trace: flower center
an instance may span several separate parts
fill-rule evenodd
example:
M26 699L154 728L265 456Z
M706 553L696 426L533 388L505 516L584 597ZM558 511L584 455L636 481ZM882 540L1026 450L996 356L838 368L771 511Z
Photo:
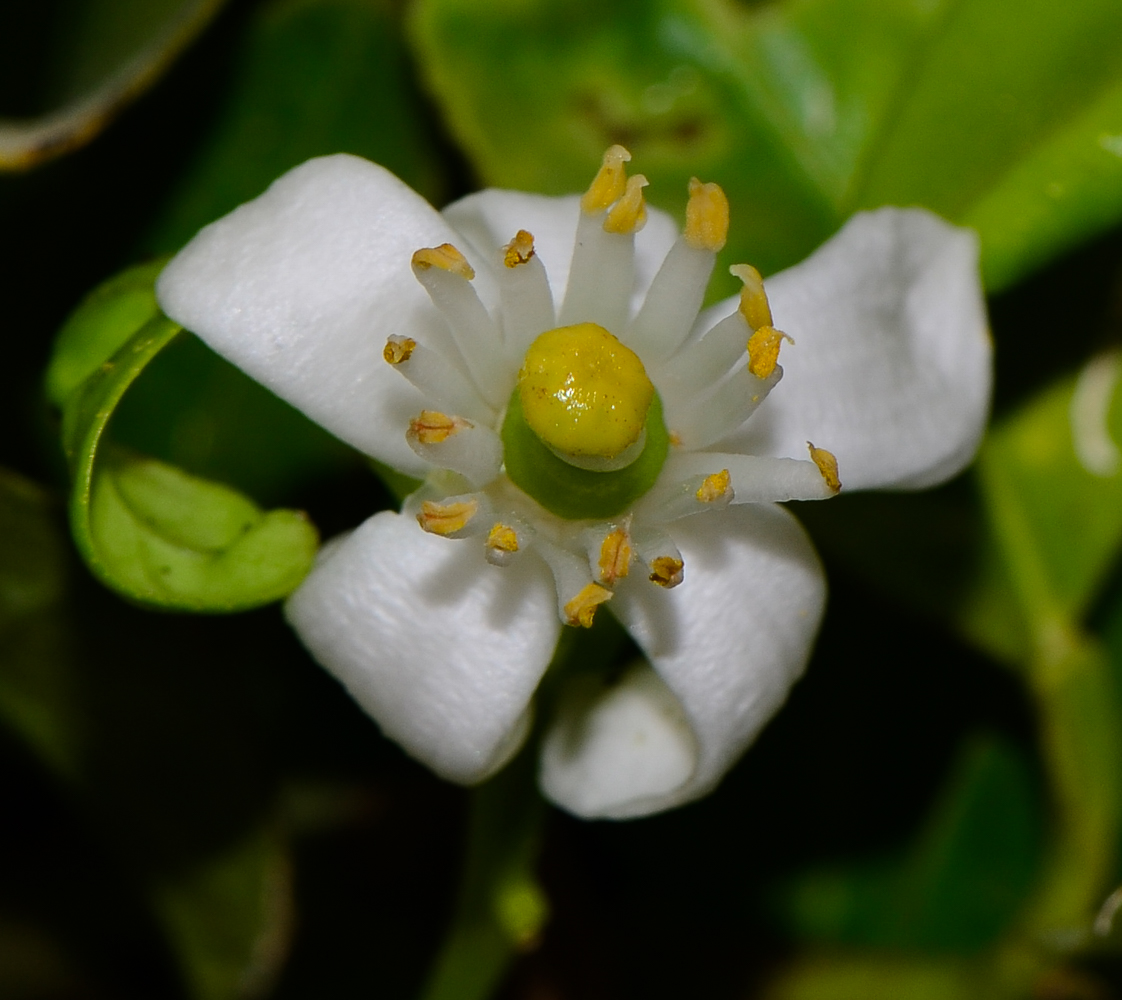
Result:
M553 453L570 464L595 471L613 471L631 464L641 454L643 433L655 390L639 357L599 324L587 322L549 330L537 337L528 349L519 376L519 392L523 416L528 426Z

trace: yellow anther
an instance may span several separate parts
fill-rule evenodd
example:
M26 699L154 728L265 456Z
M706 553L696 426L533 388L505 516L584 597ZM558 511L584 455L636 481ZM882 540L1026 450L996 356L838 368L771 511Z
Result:
M565 604L564 611L568 624L573 626L592 627L597 607L611 598L613 592L595 583L588 583L578 594Z
M398 335L392 335L387 340L383 353L384 360L390 364L397 365L408 360L416 347L416 341L410 338Z
M842 485L839 478L838 466L836 458L830 451L818 448L808 441L807 443L811 458L819 470L831 492L835 494L840 491Z
M643 175L636 175L627 179L625 192L608 214L602 226L606 232L619 234L634 233L642 229L647 219L646 209L642 189L649 183Z
M744 282L740 294L739 310L753 332L762 327L770 327L773 321L762 277L757 269L747 263L730 266L730 273Z
M504 248L504 265L509 268L514 268L526 263L535 255L534 240L532 234L525 230L519 230L515 236Z
M526 353L519 377L520 396L525 422L544 443L557 452L579 458L616 458L639 440L655 390L638 356L602 327L590 322L550 330L538 336Z
M769 326L762 326L754 332L748 340L747 347L749 358L748 369L751 374L761 379L769 378L777 367L781 343L784 339L789 343L795 343L789 336Z
M410 421L408 435L423 444L437 444L473 425L459 416L449 416L434 410L422 410L419 416Z
M668 439L671 446L680 447L682 444L682 438L679 432L675 431L670 431L668 434Z
M417 516L417 520L424 531L443 536L452 535L462 530L476 514L479 506L478 501L473 499L446 504L442 504L429 501L423 501L421 512Z
M487 549L500 553L516 553L519 549L517 534L514 529L500 522L495 524L490 531L486 540Z
M475 272L461 252L451 244L446 243L434 248L424 248L417 251L412 256L412 267L417 270L426 270L432 266L470 280L474 278Z
M601 545L598 564L600 581L608 586L613 586L620 579L628 575L632 551L631 541L628 532L620 527L607 534Z
M667 556L654 558L650 565L651 572L649 576L650 581L664 588L669 589L677 586L682 582L684 575L684 565L682 560Z
M631 154L621 145L613 145L604 154L601 167L581 201L581 210L587 214L595 214L604 211L623 196L626 184L626 176L624 164L631 160Z
M731 477L728 468L707 476L697 490L695 495L698 501L709 504L732 498Z
M725 246L729 225L729 206L727 198L721 187L715 183L704 183L693 177L689 184L689 199L686 210L686 222L684 238L692 248L717 252Z

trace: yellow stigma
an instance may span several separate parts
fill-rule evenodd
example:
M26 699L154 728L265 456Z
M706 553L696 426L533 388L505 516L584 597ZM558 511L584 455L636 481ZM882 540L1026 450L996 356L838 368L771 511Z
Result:
M514 529L500 522L495 524L490 531L486 540L487 549L500 553L508 553L513 554L519 550L517 535Z
M696 492L696 499L703 503L714 503L725 498L731 493L731 477L728 468L707 476Z
M655 390L638 356L602 327L592 322L548 330L537 338L527 351L519 377L519 389L525 422L541 441L563 457L614 459L640 440Z
M422 444L438 444L472 425L469 422L457 416L449 416L434 410L422 410L419 416L411 420L408 435L414 438Z
M504 248L504 265L508 268L514 268L526 263L535 255L533 235L525 230L519 230L515 236Z
M573 598L565 604L564 611L568 625L591 628L597 607L612 597L612 592L596 583L589 583Z
M739 311L753 331L772 325L772 317L762 278L758 270L747 263L730 266L730 273L742 281L743 287L740 293Z
M461 252L451 244L446 243L434 248L424 248L417 251L412 256L412 267L417 270L426 270L432 266L470 280L474 278L475 272Z
M443 536L448 536L459 532L468 524L478 511L478 501L472 500L441 504L430 501L423 501L421 512L417 514L417 522L427 532Z
M772 375L777 366L781 342L785 340L793 344L793 340L785 334L769 326L762 326L753 333L748 342L747 349L749 356L748 368L751 374L761 379L765 379Z
M839 492L842 485L839 478L838 465L835 456L827 450L815 447L811 442L807 442L811 458L819 470L831 492L835 494Z
M608 214L603 225L605 232L622 234L639 232L645 224L647 216L642 189L649 184L644 175L636 175L627 179L625 192Z
M629 535L625 529L617 528L609 533L602 541L598 563L600 582L612 587L618 580L627 576L629 572L632 549Z
M649 577L650 581L666 589L670 589L680 584L684 576L684 565L682 560L672 557L665 556L655 558L650 564L651 573Z
M613 145L604 154L601 167L581 201L581 210L587 214L595 214L606 210L623 196L626 185L625 163L631 160L631 154L621 145Z
M685 240L692 248L718 252L725 246L729 226L729 203L721 187L714 183L703 183L696 178L691 178L689 186L689 199L686 212Z

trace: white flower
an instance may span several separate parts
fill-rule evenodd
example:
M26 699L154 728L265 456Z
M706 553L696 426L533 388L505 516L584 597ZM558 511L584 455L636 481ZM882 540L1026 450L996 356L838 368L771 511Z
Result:
M286 609L302 640L394 740L441 775L466 784L487 778L515 752L528 733L532 699L565 623L586 625L604 601L649 658L611 685L577 681L544 731L540 778L546 796L579 816L628 817L668 809L709 792L758 733L803 670L821 616L825 587L819 563L801 528L774 500L824 498L837 490L835 456L846 488L926 486L956 473L976 450L989 402L990 348L977 272L976 238L920 210L883 209L856 217L810 259L762 284L752 268L733 268L746 284L741 296L697 315L729 215L717 186L694 183L684 235L666 215L643 206L643 177L625 178L626 151L614 146L583 200L486 189L438 212L383 168L345 154L309 161L279 179L263 195L203 230L164 271L157 290L165 312L349 444L424 483L401 514L383 511L329 545Z

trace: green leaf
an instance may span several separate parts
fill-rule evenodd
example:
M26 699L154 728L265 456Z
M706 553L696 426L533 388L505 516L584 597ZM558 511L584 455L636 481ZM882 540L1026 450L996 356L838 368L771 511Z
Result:
M66 0L48 23L54 35L45 45L39 39L24 41L25 48L48 51L47 66L26 68L43 77L41 109L44 113L25 119L0 119L0 171L26 169L85 144L102 130L132 99L149 89L184 48L208 25L226 0Z
M316 531L299 512L280 510L265 513L238 492L150 459L102 446L105 429L127 389L143 370L180 332L179 326L158 313L133 334L77 388L65 392L63 442L75 481L70 507L71 524L78 547L92 570L103 582L138 600L166 607L205 611L232 611L273 601L290 593L309 570L317 544ZM62 396L70 379L93 366L99 353L120 341L145 308L112 308L110 295L94 295L83 308L98 321L72 323L62 348L54 389ZM127 303L137 297L136 282L120 279L114 286ZM90 334L89 342L81 340L82 331Z
M734 212L727 257L752 260L768 273L799 260L855 210L887 203L921 204L981 231L988 287L1005 287L1052 256L1122 219L1122 9L1112 0L1081 0L1062 6L1039 0L1019 5L1013 18L1004 0L789 0L748 9L729 0L663 0L604 5L543 0L515 5L494 0L423 0L416 9L415 36L429 81L460 140L489 184L556 193L584 189L605 146L620 141L634 153L636 168L651 177L651 200L680 212L687 178L693 173L726 186Z
M972 952L995 940L1012 920L1033 884L1042 845L1043 819L1032 773L1017 748L989 736L968 743L915 844L904 858L845 869L828 869L803 875L787 888L781 901L789 920L802 936L821 942L904 950Z
M62 408L71 393L97 371L99 367L120 349L136 331L160 314L153 285L166 261L159 260L130 268L99 286L85 298L69 317L59 332L45 376L47 398L57 407Z

